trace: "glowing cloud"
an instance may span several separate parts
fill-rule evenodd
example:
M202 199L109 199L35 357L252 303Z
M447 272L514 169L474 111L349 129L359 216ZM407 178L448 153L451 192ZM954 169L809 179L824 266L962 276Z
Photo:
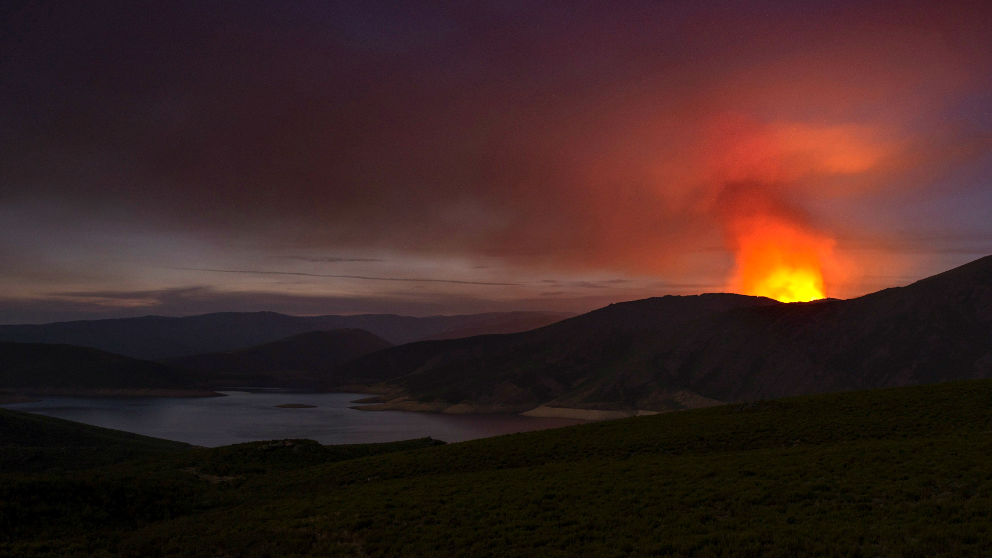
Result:
M824 176L860 174L871 169L887 154L883 144L873 139L869 130L855 126L818 127L794 123L742 129L739 122L725 129L723 156L718 158L714 168L720 188L715 199L718 214L723 222L729 248L735 254L735 266L728 283L728 290L745 294L770 297L785 302L807 301L829 297L829 286L843 280L845 266L834 254L835 241L830 234L817 229L800 208L798 201L813 194L828 195L805 188L807 179Z

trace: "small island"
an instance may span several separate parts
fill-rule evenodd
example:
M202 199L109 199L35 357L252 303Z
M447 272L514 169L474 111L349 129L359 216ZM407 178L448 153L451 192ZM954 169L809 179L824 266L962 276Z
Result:
M274 406L277 408L297 409L308 408L316 408L316 406L307 404L295 403L288 403Z

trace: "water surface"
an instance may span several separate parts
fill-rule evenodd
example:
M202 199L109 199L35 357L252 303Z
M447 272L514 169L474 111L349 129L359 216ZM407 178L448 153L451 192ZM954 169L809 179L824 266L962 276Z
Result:
M31 412L151 436L181 441L203 446L217 446L251 441L291 438L310 438L325 444L341 444L383 442L426 437L452 442L571 425L581 421L566 419L524 417L516 415L449 415L392 411L370 412L351 409L352 401L367 395L342 393L302 393L226 391L226 397L198 398L104 398L47 397L37 402L4 405L5 408ZM277 408L283 404L313 405L313 408Z

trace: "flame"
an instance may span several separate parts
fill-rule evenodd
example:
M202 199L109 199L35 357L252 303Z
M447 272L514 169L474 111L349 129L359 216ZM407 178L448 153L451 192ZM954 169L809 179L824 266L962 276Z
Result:
M828 297L827 282L835 286L849 275L849 266L833 253L834 239L813 227L811 218L798 200L805 198L825 198L841 195L850 188L857 188L859 181L842 179L865 173L877 167L884 159L890 148L873 130L855 125L825 126L795 122L760 123L729 117L717 125L714 140L707 144L714 184L718 184L710 201L723 224L728 244L735 254L735 267L729 282L729 290L744 294L769 297L783 302L804 302Z
M827 237L805 229L799 224L778 216L763 215L737 218L731 227L736 243L736 267L730 290L744 294L769 297L784 302L803 302L825 298L824 270L832 253L833 240Z

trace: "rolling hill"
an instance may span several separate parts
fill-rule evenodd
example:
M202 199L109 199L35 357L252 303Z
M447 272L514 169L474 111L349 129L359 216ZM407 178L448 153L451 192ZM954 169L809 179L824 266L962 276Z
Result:
M395 408L409 410L555 413L554 408L598 409L631 413L637 410L664 411L710 405L719 402L746 401L803 394L917 384L959 379L992 377L992 255L905 287L887 289L855 299L785 304L767 299L724 294L656 298L616 304L529 332L410 344L370 354L346 366L342 374L384 384L377 387L387 393L373 409Z
M240 386L313 388L328 382L335 368L350 360L392 346L392 344L366 331L357 329L308 332L246 349L224 353L214 353L169 359L167 363L190 371L212 387Z
M134 318L91 320L37 324L0 325L0 341L40 343L55 343L91 347L135 358L156 360L207 353L233 351L274 341L306 332L353 328L366 330L392 343L406 343L423 339L457 336L460 332L483 333L507 333L532 329L572 316L568 314L549 312L505 312L447 316L415 317L391 315L364 315L292 316L270 312L218 313L184 317L149 316Z
M0 343L0 390L19 393L61 395L130 395L199 396L216 395L195 378L177 368L158 363L134 359L90 348L56 344L26 343Z
M16 472L37 474L45 472L63 474L67 471L108 465L124 461L190 449L189 444L139 435L46 416L0 409L0 474Z

